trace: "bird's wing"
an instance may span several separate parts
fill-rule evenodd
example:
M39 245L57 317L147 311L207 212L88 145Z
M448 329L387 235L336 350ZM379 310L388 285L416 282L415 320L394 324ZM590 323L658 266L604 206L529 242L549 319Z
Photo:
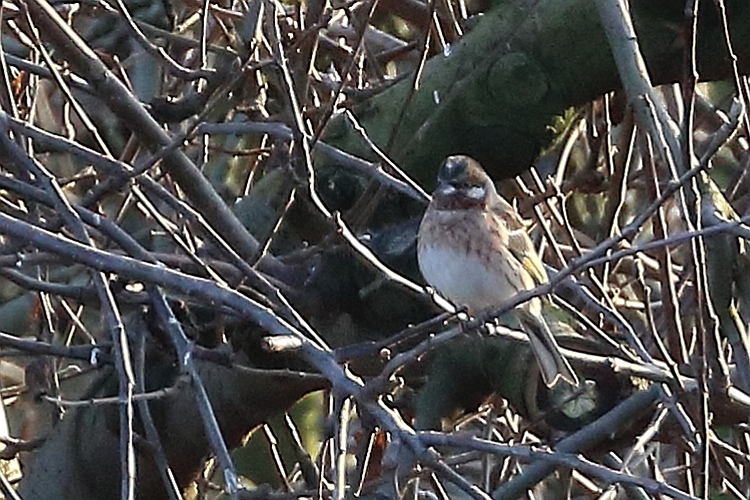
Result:
M539 284L549 281L542 262L532 244L526 231L527 224L521 217L513 206L498 193L492 200L489 207L494 215L507 230L508 236L508 248L513 255L523 266L531 276L535 284Z
M529 237L523 229L508 232L508 248L513 255L522 265L532 278L537 285L548 282L548 276L541 260L533 246Z
M507 227L511 231L526 228L526 223L520 216L515 208L499 194L495 192L494 195L490 197L489 207L492 212L506 222Z

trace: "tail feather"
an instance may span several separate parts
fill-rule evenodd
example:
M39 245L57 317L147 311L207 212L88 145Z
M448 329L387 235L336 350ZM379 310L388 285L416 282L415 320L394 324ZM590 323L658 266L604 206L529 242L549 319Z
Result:
M530 340L530 344L538 363L542 377L547 387L553 387L562 380L573 386L579 386L579 380L568 360L564 357L556 340L545 320L540 316L534 314L524 309L520 309L522 321Z

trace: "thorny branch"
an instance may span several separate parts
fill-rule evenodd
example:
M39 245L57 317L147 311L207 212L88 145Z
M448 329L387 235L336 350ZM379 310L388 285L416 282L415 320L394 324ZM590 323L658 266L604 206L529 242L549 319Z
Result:
M14 35L3 37L3 109L0 113L0 266L2 315L11 317L12 294L45 302L46 326L34 326L32 306L25 309L25 327L0 334L4 354L21 352L75 367L115 366L117 391L77 397L45 392L40 399L74 411L98 411L107 404L118 405L121 498L134 498L147 447L166 496L179 499L185 480L175 467L155 405L189 389L199 416L195 433L208 441L189 479L202 469L208 452L217 460L222 488L236 499L242 494L241 474L230 453L254 427L293 404L306 391L326 386L334 402L314 465L296 457L293 464L316 472L281 478L289 494L317 490L320 497L343 498L356 488L364 495L463 494L470 498L516 498L564 467L585 476L600 494L614 483L642 497L699 498L717 489L712 447L746 453L746 431L727 417L732 432L716 434L709 417L720 408L747 417L747 294L744 243L749 234L746 195L747 138L742 103L748 85L735 63L733 70L739 97L725 113L715 108L699 117L702 88L696 84L694 46L688 49L682 92L652 87L625 1L597 2L631 108L626 127L613 117L617 95L589 104L563 151L550 150L563 165L561 179L520 182L523 199L546 199L534 208L536 219L561 266L548 283L471 318L421 283L412 261L415 221L429 196L408 174L413 165L398 165L364 125L355 101L397 81L419 86L430 55L450 53L452 38L468 30L470 6L464 1L421 4L368 1L298 6L270 0L251 5L170 5L157 27L127 2L113 1L103 16L91 5L69 12L32 0L4 20ZM496 402L487 416L450 424L471 434L417 432L413 425L427 361L473 340L525 349L527 338L498 319L525 300L560 293L597 349L565 345L565 355L587 369L614 374L632 389L603 414L555 443L545 428L548 419ZM285 400L282 388L272 398L243 402L262 409L235 437L228 437L224 399L195 363L198 358L256 375L292 375L314 383ZM324 133L335 119L347 120L382 165L343 151ZM94 22L114 22L133 45L127 54L116 50L84 27ZM671 478L657 456L673 460L698 460L703 477L691 476L693 491ZM716 241L731 270L723 283L737 297L721 302L710 260L716 258ZM719 154L735 159L722 175L733 178L728 189L699 192L719 166ZM191 386L151 378L150 364L162 360ZM456 464L462 453L483 458L484 480ZM160 94L146 93L138 64L160 78ZM742 467L725 462L735 490L748 489ZM626 445L604 458L591 450L608 446L614 430ZM737 212L719 210L721 191L734 194ZM729 53L733 48L723 2L717 2ZM412 27L395 30L381 19L395 15ZM524 394L535 392L534 375L523 370ZM673 100L685 103L687 116L673 116ZM698 2L685 22L697 30ZM408 391L417 391L417 405L401 402ZM547 444L530 444L522 436L534 433ZM652 472L638 470L641 458L654 464ZM278 471L295 470L276 457ZM371 443L366 453L358 454L358 442ZM457 367L468 372L482 360ZM387 436L384 444L374 445L379 432ZM368 457L352 466L350 456ZM585 169L575 157L586 154ZM169 107L180 99L180 113ZM38 339L23 338L39 329Z

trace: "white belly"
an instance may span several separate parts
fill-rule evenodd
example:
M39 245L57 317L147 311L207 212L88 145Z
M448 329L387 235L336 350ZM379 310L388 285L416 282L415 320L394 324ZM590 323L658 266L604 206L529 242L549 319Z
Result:
M475 311L484 308L498 305L512 297L516 292L517 288L512 286L504 274L489 269L486 262L479 259L476 255L459 252L441 245L429 246L424 245L419 248L418 259L420 269L426 281L434 288L449 299L459 305L464 305Z

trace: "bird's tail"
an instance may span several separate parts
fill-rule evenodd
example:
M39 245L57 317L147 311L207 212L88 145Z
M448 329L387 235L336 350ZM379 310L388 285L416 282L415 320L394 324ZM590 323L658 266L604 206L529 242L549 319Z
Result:
M564 357L556 340L545 320L539 315L534 314L524 308L516 309L520 314L521 321L529 337L531 346L536 358L544 381L548 388L554 387L559 381L564 381L573 386L579 386L579 380L568 360Z

